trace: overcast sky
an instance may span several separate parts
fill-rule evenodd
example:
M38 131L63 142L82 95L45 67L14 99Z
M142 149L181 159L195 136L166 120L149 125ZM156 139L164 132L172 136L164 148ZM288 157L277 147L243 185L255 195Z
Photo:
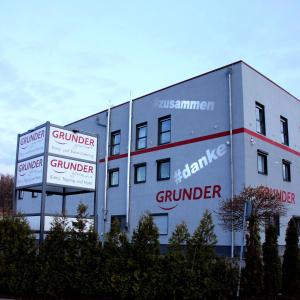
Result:
M256 1L198 1L155 1L128 1L77 0L25 1L1 0L0 6L0 172L13 174L17 135L47 121L57 124L63 125L107 108L110 102L113 105L129 100L131 90L133 98L210 70L241 59L254 67L299 98L300 94L300 0L278 1L274 0Z

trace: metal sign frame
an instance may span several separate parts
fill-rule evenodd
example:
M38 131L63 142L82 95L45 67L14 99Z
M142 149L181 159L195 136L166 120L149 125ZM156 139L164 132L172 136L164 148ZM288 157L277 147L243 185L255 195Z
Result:
M38 126L33 129L21 134L18 134L15 167L15 175L13 197L13 213L17 214L17 209L18 191L38 192L37 191L41 193L40 216L40 236L39 241L42 242L44 238L45 218L45 206L47 194L56 194L62 196L62 215L65 215L66 200L66 196L75 194L94 193L93 213L94 219L94 227L97 233L98 225L98 203L97 199L98 195L97 183L99 174L99 170L98 166L99 156L98 150L99 144L99 138L98 134L93 134L78 130L73 130L65 127L52 124L48 121L45 123ZM50 155L58 158L69 159L85 163L95 164L95 188L92 189L59 184L47 183L48 165L48 158ZM49 152L50 127L54 127L60 129L72 132L87 135L96 138L96 157L95 161L88 160L70 156L61 155ZM17 173L18 163L41 156L43 156L43 179L41 183L33 184L17 187ZM23 158L19 160L19 145L21 137L27 134L44 127L45 127L45 137L44 152ZM62 188L62 192L56 191L54 192L50 189L54 187ZM71 189L68 193L67 189Z

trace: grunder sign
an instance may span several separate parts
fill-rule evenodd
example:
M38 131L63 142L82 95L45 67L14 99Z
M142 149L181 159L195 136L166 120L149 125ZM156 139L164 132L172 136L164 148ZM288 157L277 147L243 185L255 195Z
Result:
M22 160L36 155L44 153L45 143L46 127L42 127L20 137L19 143L18 146L18 160Z
M67 130L52 126L50 126L49 141L49 153L53 154L66 156L72 158L81 159L90 161L95 162L96 160L97 142L97 138L93 136L83 134Z
M42 183L43 179L43 175L44 157L40 156L38 157L21 162L20 161L17 165L16 187L22 187Z
M95 189L96 169L96 165L90 163L69 159L53 156L48 156L47 181L48 184L52 184L66 186L81 188L90 189Z
M78 130L70 130L47 122L35 129L21 135L19 135L17 149L16 182L16 188L21 189L27 187L43 185L43 183L53 185L92 190L95 190L97 153L97 136L92 134L78 132Z

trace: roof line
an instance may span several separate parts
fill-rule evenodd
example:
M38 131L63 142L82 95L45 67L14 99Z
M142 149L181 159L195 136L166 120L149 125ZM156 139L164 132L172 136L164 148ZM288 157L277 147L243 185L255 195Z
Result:
M132 99L132 101L139 100L145 97L164 90L175 86L195 79L209 74L229 67L236 64L244 62L241 60L238 61L234 62L226 65L209 71L201 74L184 80L176 83L154 91L143 95L134 99ZM64 126L68 126L70 125L86 119L104 112L108 110L109 109L105 109L96 113L83 118L70 123ZM110 108L116 108L118 107L126 104L130 102L128 101L126 101Z
M201 74L170 85L160 89L154 91L143 95L132 100L133 101L139 100L143 98L156 93L167 89L178 85L184 83L201 77L209 74L229 67L239 63L242 63L260 75L279 88L283 91L285 92L296 100L300 102L300 100L289 92L273 81L265 75L260 72L242 60L239 60L234 62L215 69L206 72ZM70 125L84 120L97 115L104 112L108 111L108 109L103 110L96 113L83 118L70 123L64 126L68 126ZM129 103L129 101L125 101L115 106L110 107L112 108L116 108L125 104Z
M214 72L227 68L231 66L239 63L243 63L243 61L241 60L234 62L224 66L211 70L201 74L187 79L176 83L163 88L157 90L144 95L134 99L135 100L137 100L153 94L164 90L175 86L189 81L192 80L202 77Z
M300 102L300 100L295 96L289 92L285 89L283 88L278 84L265 75L260 72L256 69L245 62L244 61L240 61L243 63L248 67L266 79L276 86L280 89L285 92L296 100Z

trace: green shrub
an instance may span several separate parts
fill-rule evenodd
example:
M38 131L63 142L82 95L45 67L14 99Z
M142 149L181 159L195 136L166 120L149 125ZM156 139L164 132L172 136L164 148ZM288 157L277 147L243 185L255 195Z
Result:
M285 241L286 241L285 250L283 258L282 273L282 290L285 295L300 295L300 261L298 243L299 245L299 240L296 222L292 217L288 224Z
M19 216L15 217L9 216L4 216L0 221L0 292L15 295L24 296L32 293L34 289L34 282L36 274L36 253L35 238L30 229L29 225L23 217Z

